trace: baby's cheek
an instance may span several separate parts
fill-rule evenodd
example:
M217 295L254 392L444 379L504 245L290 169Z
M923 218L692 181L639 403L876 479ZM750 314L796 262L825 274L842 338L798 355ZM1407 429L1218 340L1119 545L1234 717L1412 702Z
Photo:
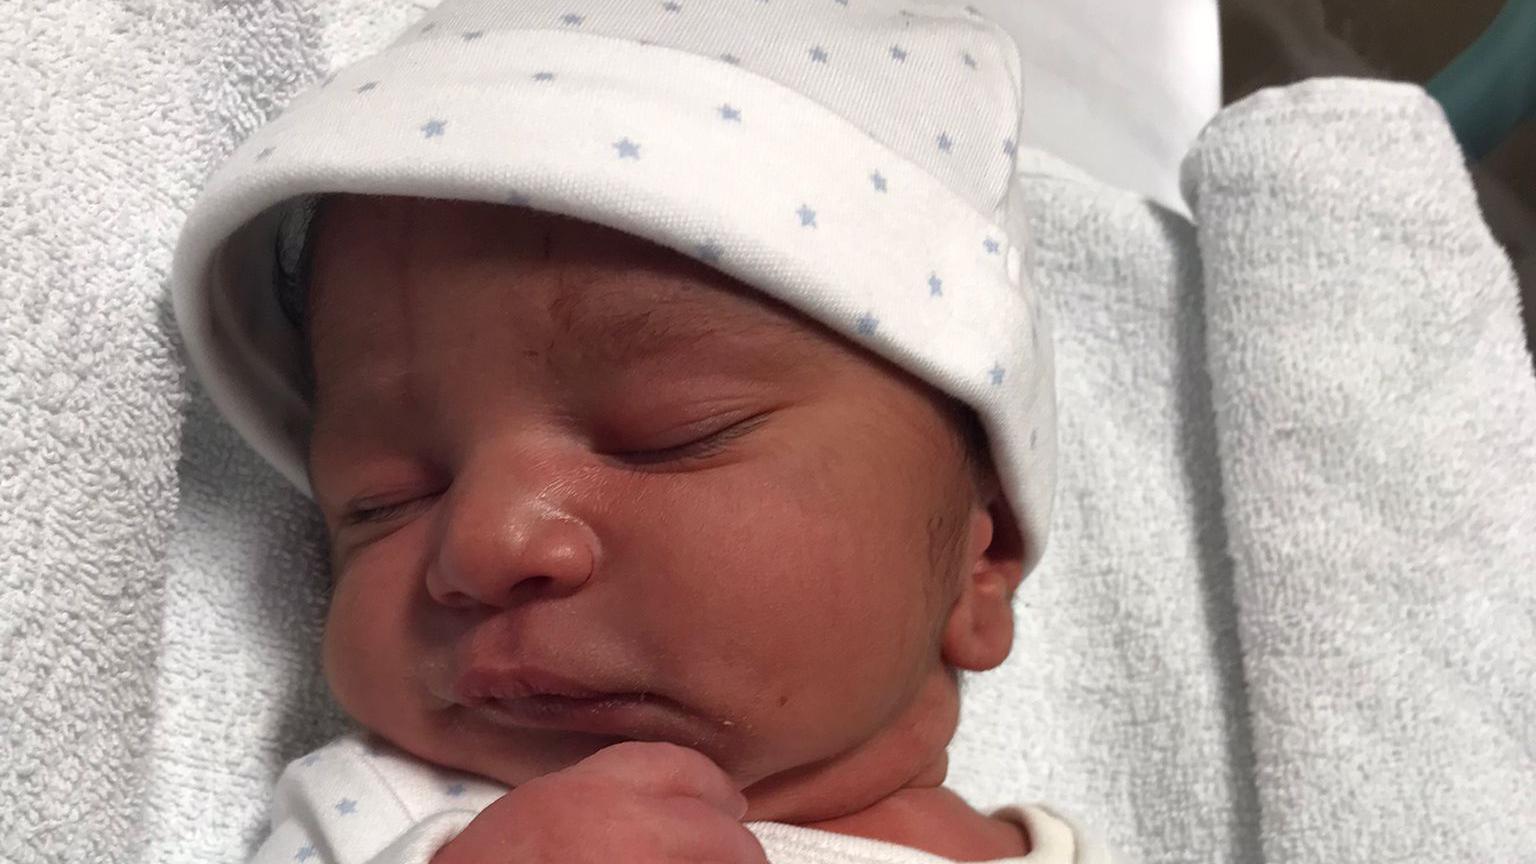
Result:
M380 707L388 705L400 694L387 692L392 683L402 680L400 673L390 674L389 669L400 662L398 638L390 638L395 629L384 625L389 616L363 592L359 590L357 578L340 579L328 613L322 646L323 672L333 695L344 710L357 721L372 727L382 712Z
M333 696L348 714L357 719L358 687L360 676L356 646L349 639L349 624L346 611L333 600L327 618L322 644L323 674Z

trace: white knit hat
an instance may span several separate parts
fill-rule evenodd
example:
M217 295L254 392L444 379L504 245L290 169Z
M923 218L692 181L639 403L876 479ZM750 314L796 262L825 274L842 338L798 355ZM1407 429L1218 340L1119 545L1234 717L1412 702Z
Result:
M303 459L308 407L302 395L301 337L280 312L273 290L274 237L284 201L310 193L358 193L513 203L609 226L693 256L801 311L974 408L983 422L1003 487L1027 537L1029 570L1043 551L1052 505L1056 455L1053 362L1045 316L1024 273L1023 220L1010 196L1021 104L1019 60L1010 37L970 9L884 0L448 0L383 51L343 70L296 98L287 111L252 135L211 178L182 231L173 269L174 310L192 362L214 402L249 443L299 489L309 493Z

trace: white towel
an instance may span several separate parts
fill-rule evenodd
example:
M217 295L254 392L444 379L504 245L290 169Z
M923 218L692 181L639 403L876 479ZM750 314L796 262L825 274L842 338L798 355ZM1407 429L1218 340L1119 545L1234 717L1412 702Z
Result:
M978 806L1045 796L1101 831L1133 861L1536 861L1533 677L1536 393L1515 316L1513 279L1484 228L1440 114L1417 90L1339 82L1267 93L1219 117L1188 163L1200 228L1041 159L1026 182L1041 288L1056 308L1063 448L1060 511L1050 554L1020 595L1019 643L1005 669L971 679L952 779ZM1 138L0 397L0 861L238 862L264 830L265 797L281 761L336 731L311 652L324 596L316 526L297 500L193 395L181 423L181 377L160 292L181 215L209 167L293 89L325 71L331 4L119 4L25 0L1 13L0 92L17 113Z
M275 2L219 4L12 0L0 10L0 238L0 554L0 862L120 862L137 860L145 836L152 735L162 698L176 690L159 679L167 583L165 561L176 513L183 377L165 287L176 232L212 164L319 65L314 29L294 4Z
M1479 218L1475 196L1442 112L1414 86L1324 80L1257 95L1224 112L1186 161L1186 185L1199 225L1212 390L1245 674L1249 690L1266 861L1536 861L1536 388L1520 322L1513 271Z
M1052 801L1092 825L1129 861L1258 862L1257 811L1228 562L1225 557L1216 448L1203 355L1200 274L1192 225L1138 197L1096 184L1054 160L1037 154L1020 168L1035 246L1035 277L1056 321L1062 480L1052 546L1017 598L1016 648L1001 669L970 678L964 694L962 728L952 749L952 782L975 801L991 804L1019 798Z

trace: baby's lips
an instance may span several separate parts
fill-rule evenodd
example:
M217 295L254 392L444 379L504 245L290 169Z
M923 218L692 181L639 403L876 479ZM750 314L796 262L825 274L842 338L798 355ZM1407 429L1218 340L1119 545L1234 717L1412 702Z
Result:
M467 705L476 705L491 700L512 700L540 696L555 696L576 699L598 699L632 693L636 691L590 684L576 677L564 675L531 665L500 666L474 665L457 674L452 687L454 700Z

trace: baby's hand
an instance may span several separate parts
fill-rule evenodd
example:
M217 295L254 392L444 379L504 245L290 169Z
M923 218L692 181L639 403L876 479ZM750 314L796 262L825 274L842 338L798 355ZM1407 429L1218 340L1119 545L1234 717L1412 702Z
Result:
M722 864L768 864L763 848L740 821L748 805L726 774L705 755L682 746L656 742L627 742L607 747L570 768L526 782L490 805L432 859L432 864L661 864L680 862L718 862Z

